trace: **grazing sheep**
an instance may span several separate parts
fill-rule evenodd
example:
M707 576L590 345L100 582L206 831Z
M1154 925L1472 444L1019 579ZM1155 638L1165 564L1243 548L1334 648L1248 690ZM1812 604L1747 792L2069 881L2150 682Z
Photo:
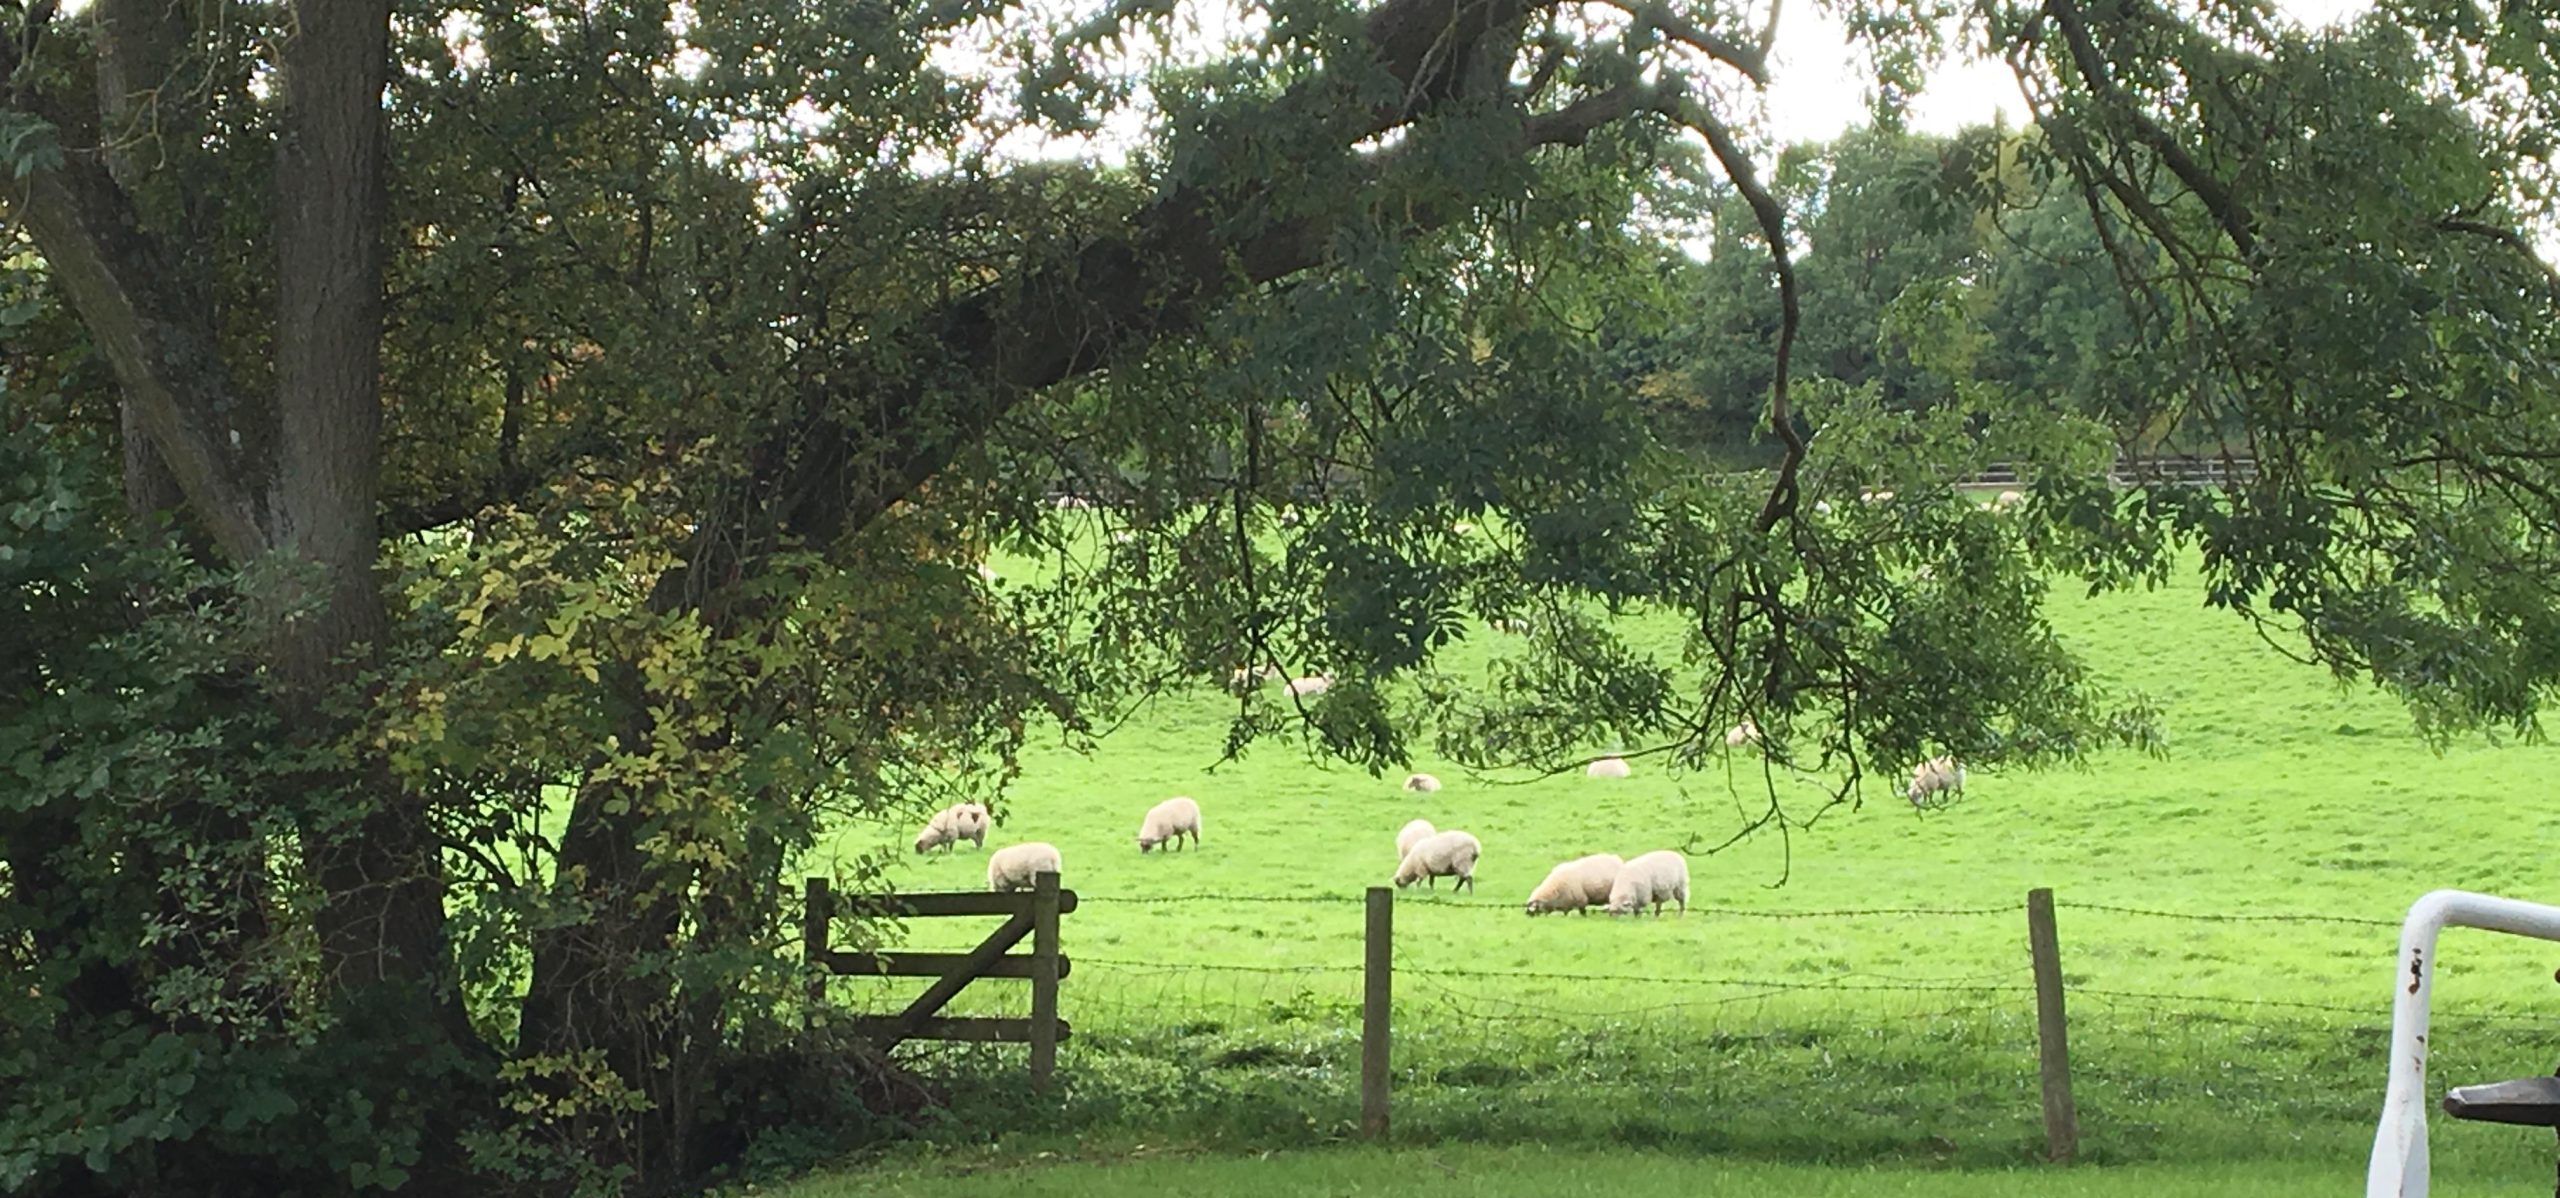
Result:
M1043 842L1027 842L1000 849L989 858L988 876L990 891L1001 892L1033 889L1038 872L1062 872L1062 859L1059 852L1053 845Z
M961 803L946 808L933 815L915 840L915 850L919 855L937 847L951 851L961 839L971 840L978 848L983 848L990 821L988 810L979 803Z
M1142 853L1168 841L1180 849L1183 836L1188 834L1192 848L1200 843L1201 815L1198 804L1192 798L1176 796L1157 804L1147 812L1137 837L1137 843Z
M1269 682L1284 678L1284 673L1275 666L1265 664L1238 668L1231 672L1229 683L1230 690L1238 694L1250 692Z
M2022 505L2025 497L2017 490L2002 490L1992 501L1991 508L1995 511L2007 511Z
M1533 915L1549 912L1586 911L1590 906L1607 904L1623 862L1616 854L1595 854L1558 864L1530 896L1525 905L1526 914Z
M1462 888L1473 892L1472 874L1481 852L1480 842L1472 834L1454 830L1436 834L1419 841L1405 855L1394 877L1394 884L1401 888L1426 879L1435 890L1437 876L1452 876L1458 879L1453 889Z
M1666 901L1676 901L1684 915L1689 891L1689 870L1685 858L1676 851L1662 850L1645 854L1625 863L1618 872L1607 899L1608 914L1638 914L1649 903L1658 918Z
M1436 793L1442 789L1441 781L1429 773L1415 773L1408 776L1403 785L1403 790L1422 793Z
M1727 730L1724 736L1725 745L1730 748L1761 742L1762 737L1761 731L1754 720L1746 717L1743 721Z
M1304 698L1322 695L1328 691L1334 680L1329 674L1319 674L1293 679L1288 682L1285 689L1287 694L1295 698Z
M1947 793L1962 796L1966 780L1966 770L1952 756L1938 756L1915 767L1911 783L1906 793L1909 800L1916 808L1942 804Z
M1409 822L1399 833L1396 841L1398 858L1400 862L1409 854L1415 845L1435 835L1437 830L1428 820L1416 819Z
M1607 756L1592 761L1586 768L1586 776L1594 778L1628 778L1631 774L1630 766L1623 758L1616 756Z

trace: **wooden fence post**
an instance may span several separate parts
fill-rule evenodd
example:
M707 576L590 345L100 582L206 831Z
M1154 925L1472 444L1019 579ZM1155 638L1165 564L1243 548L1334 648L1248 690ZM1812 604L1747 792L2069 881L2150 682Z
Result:
M831 883L827 877L811 876L805 880L803 926L804 964L812 970L805 984L807 1005L804 1017L804 1026L814 1026L825 1003L825 980L828 973L828 936L832 911Z
M1367 889L1361 1087L1361 1124L1364 1138L1383 1141L1389 1132L1390 1032L1393 957L1392 934L1394 891L1382 885Z
M1058 1034L1060 875L1052 870L1036 874L1031 907L1033 947L1031 962L1031 999L1029 1065L1034 1093L1049 1091L1055 1068Z
M2037 1005L2043 1116L2048 1140L2048 1159L2058 1163L2069 1163L2076 1154L2079 1132L2071 1088L2063 978L2060 966L2053 893L2048 887L2029 891L2027 911Z

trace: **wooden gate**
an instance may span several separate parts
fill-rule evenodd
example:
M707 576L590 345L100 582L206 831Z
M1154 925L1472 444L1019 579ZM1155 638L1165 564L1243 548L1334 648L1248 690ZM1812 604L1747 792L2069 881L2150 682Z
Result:
M1028 1043L1034 1089L1045 1090L1054 1072L1057 1045L1069 1038L1069 1026L1057 1016L1058 983L1070 973L1070 962L1059 950L1059 916L1077 908L1075 892L1061 889L1057 872L1041 872L1030 892L963 892L854 897L842 901L843 913L871 918L1005 915L1007 920L969 952L838 952L829 947L829 926L839 904L826 877L807 877L804 913L804 955L826 975L931 977L937 980L897 1015L857 1017L853 1028L886 1050L907 1039ZM1032 985L1030 1018L941 1017L938 1012L973 981L981 977L1028 979ZM812 1015L824 1004L824 975L811 978L809 998ZM1033 947L1029 956L1008 956L1008 950L1028 935Z

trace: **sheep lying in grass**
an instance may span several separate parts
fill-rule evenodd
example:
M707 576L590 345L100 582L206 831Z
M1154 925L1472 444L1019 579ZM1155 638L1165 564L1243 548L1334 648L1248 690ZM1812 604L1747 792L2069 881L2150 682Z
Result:
M1966 772L1963 766L1950 756L1938 756L1916 766L1906 796L1916 808L1944 804L1947 795L1962 796L1966 780Z
M1622 757L1608 756L1593 760L1586 768L1586 776L1593 778L1621 779L1629 777L1631 773L1629 765Z
M1458 880L1454 887L1474 891L1472 876L1482 849L1476 837L1463 831L1449 831L1435 834L1418 842L1405 855L1394 877L1394 884L1401 888L1423 880L1436 890L1436 877L1451 876Z
M1307 698L1321 695L1329 690L1334 680L1329 674L1319 674L1293 679L1288 682L1285 688L1287 694L1296 698Z
M1727 747L1732 748L1760 742L1762 735L1755 720L1747 718L1726 731L1724 741Z
M1436 793L1442 789L1441 781L1429 773L1415 773L1408 776L1403 785L1403 790L1422 793Z
M968 839L981 849L990 824L989 813L983 805L973 802L953 805L934 814L915 840L915 851L921 854L938 847L951 851L959 840Z
M1143 853L1169 841L1177 848L1182 847L1182 838L1187 834L1193 848L1200 843L1201 815L1198 804L1192 798L1177 796L1157 804L1146 813L1137 836L1137 844Z
M1398 858L1400 862L1409 855L1415 845L1435 835L1437 830L1428 820L1416 819L1409 822L1398 834L1396 844Z
M1684 915L1689 891L1689 870L1684 857L1675 851L1663 850L1645 854L1625 863L1619 870L1607 898L1608 914L1639 914L1648 903L1659 918L1664 902L1676 901Z
M1558 864L1532 893L1525 904L1526 914L1533 915L1549 912L1580 911L1607 904L1623 862L1616 854L1595 854Z
M1043 842L1027 842L1000 849L989 858L988 875L990 890L997 892L1028 890L1034 887L1037 874L1043 872L1062 872L1062 857L1053 845Z

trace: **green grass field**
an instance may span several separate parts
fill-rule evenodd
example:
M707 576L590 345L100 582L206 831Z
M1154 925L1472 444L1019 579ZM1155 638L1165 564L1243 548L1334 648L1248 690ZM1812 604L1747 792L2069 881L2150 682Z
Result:
M1813 1167L1708 1161L1655 1153L1457 1147L1393 1152L1365 1149L1204 1158L1177 1156L1100 1161L1042 1160L996 1164L959 1160L817 1180L779 1191L778 1198L952 1198L998 1192L1030 1198L1109 1198L1132 1194L1211 1193L1239 1198L1303 1198L1387 1194L1402 1198L1625 1198L1631 1195L1680 1195L1684 1198L2327 1198L2361 1192L2360 1170L2263 1166L2140 1166L2058 1172L2047 1169L1944 1171ZM2521 1198L2548 1193L2539 1183L2490 1183L2461 1186L2463 1195Z
M2096 908L2397 920L2412 898L2439 886L2548 898L2560 810L2540 804L2553 749L2472 741L2433 755L2394 702L2287 659L2234 617L2204 610L2192 583L2151 593L2053 600L2057 626L2108 683L2151 693L2168 713L2171 757L2110 754L2073 773L1974 773L1962 804L1919 816L1882 786L1787 845L1767 835L1692 862L1694 910L1683 919L1524 918L1518 904L1556 860L1722 840L1761 797L1757 757L1677 778L1643 760L1630 780L1484 778L1426 759L1448 788L1429 796L1271 744L1215 765L1233 699L1207 685L1142 709L1094 754L1035 751L988 843L1055 842L1085 906L1066 920L1064 1095L1030 1110L1011 1100L1019 1049L922 1049L958 1097L940 1139L1023 1152L1147 1144L1208 1152L1297 1148L1343 1139L1354 1120L1362 888L1389 880L1396 829L1417 815L1483 839L1477 896L1406 891L1397 905L1399 1138L1435 1145L1606 1145L1668 1154L1706 1185L1743 1162L1994 1170L2028 1161L2041 1142L2022 899L2033 885L2057 890L2087 1157L2196 1172L2094 1174L2067 1190L1982 1181L1978 1194L2128 1192L2299 1193L2284 1178L2358 1177L2379 1104L2396 932L2386 925L2283 920L2197 921ZM2434 1086L2549 1071L2560 1037L2525 1021L2552 1011L2560 947L2455 931L2439 979ZM2438 1170L2488 1178L2548 1178L2548 1136L2437 1121ZM906 826L845 829L835 852L897 851L892 883L907 890L983 888L983 853L914 858ZM1172 793L1203 804L1206 844L1196 853L1140 855L1132 841L1142 811ZM1153 1162L1038 1172L1024 1192L1076 1194L1213 1164ZM1844 1171L1748 1192L1935 1193L1941 1174L1885 1174L1871 1185ZM1300 1187L1236 1192L1355 1193L1360 1169L1317 1161ZM984 932L976 921L936 920L909 929L908 945L952 948ZM975 986L954 1012L1021 1012L1018 982ZM875 1010L921 985L837 982L838 1001ZM1451 661L1471 670L1512 642L1480 632ZM1804 915L1882 908L1958 909L1970 914ZM889 1193L961 1192L920 1173ZM2246 1184L2216 1189L2212 1179L2246 1164Z

